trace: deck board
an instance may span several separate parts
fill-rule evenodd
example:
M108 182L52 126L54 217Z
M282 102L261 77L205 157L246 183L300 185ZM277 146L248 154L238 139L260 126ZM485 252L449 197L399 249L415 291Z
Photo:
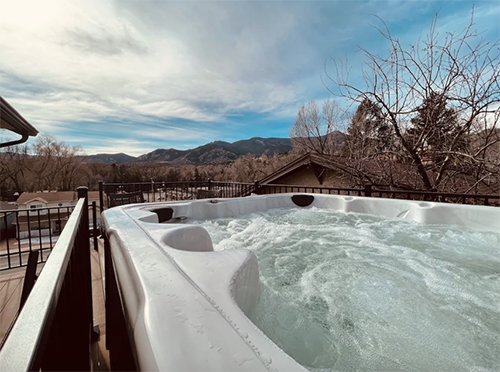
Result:
M0 272L0 340L2 340L10 328L17 315L19 307L25 272L26 268L20 268Z
M105 311L104 272L104 245L102 239L98 239L98 251L92 249L91 258L92 280L92 293L93 303L94 325L99 325L100 337L98 341L92 344L92 371L109 371L110 369L109 353L106 349L105 345L106 339ZM93 242L91 238L91 247L93 247Z

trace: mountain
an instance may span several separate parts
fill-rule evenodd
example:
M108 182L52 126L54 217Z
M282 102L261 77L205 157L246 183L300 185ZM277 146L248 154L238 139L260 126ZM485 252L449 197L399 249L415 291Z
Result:
M241 152L245 154L249 153L256 156L267 155L271 155L275 153L283 153L292 150L291 140L288 138L265 138L255 137L248 140L241 140L233 143L232 146L238 148Z
M167 149L158 149L146 154L140 156L136 158L125 154L100 154L88 156L85 162L116 163L145 162L160 162L175 165L180 165L195 164L193 165L206 164L223 163L235 160L242 155L251 154L258 157L264 154L271 155L274 153L283 153L292 149L291 141L287 138L264 138L256 137L251 139L237 141L233 143L222 141L215 141L196 148L187 150Z
M119 153L117 154L102 154L90 155L86 157L84 161L87 163L104 163L108 164L119 163L128 163L136 161L137 158L123 153Z
M181 165L192 164L196 165L203 164L223 163L235 160L240 156L248 154L258 157L264 154L269 155L290 151L292 147L290 139L286 138L264 138L256 137L251 139L238 141L231 143L223 141L215 141L205 145L190 150L162 149L158 149L138 157L136 161L147 162L167 162L173 165Z
M138 156L136 161L145 162L174 162L175 160L184 156L192 150L179 150L171 148L172 149L158 149L146 154Z
M234 160L242 154L237 149L231 148L230 144L224 145L210 143L193 149L188 150L164 149L158 149L138 157L136 161L143 162L165 162L174 165L198 164L221 163Z

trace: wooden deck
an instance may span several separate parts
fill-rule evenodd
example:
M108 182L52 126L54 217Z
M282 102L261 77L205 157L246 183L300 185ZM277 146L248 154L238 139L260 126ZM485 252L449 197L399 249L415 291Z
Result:
M13 270L2 271L0 274L0 340L4 339L17 315L19 307L23 283L24 282L25 268L11 269Z
M92 371L110 371L109 354L105 347L106 333L105 318L104 285L104 247L102 239L98 239L99 251L91 250L92 290L93 302L94 325L99 325L100 337L98 341L92 343ZM0 340L4 340L17 316L18 312L26 267L21 267L0 272ZM43 264L39 264L37 268L37 274L42 270ZM93 240L91 238L90 245L92 249L93 246Z
M92 284L93 313L94 315L94 326L99 325L100 336L98 341L92 344L92 371L110 371L110 365L109 354L105 347L106 335L105 312L105 301L104 280L105 276L104 265L104 244L102 239L98 239L98 251L93 250L93 239L91 238L90 244L92 253L91 254Z

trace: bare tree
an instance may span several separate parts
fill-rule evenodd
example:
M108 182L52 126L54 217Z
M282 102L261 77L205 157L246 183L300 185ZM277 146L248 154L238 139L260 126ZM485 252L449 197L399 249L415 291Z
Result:
M342 129L343 111L336 101L332 100L326 100L323 104L321 110L315 101L311 101L307 105L303 105L299 110L294 124L291 128L289 134L291 138L294 149L300 152L314 152L323 155L333 155L340 151L339 130Z
M79 183L85 184L86 179L79 179L82 163L84 158L81 154L81 148L67 145L63 142L58 142L54 137L47 135L42 135L37 138L37 142L31 146L26 145L10 147L3 149L0 153L0 186L5 189L15 190L20 193L27 191L48 190L73 190L77 187Z
M32 164L32 160L29 153L29 147L26 145L17 145L19 146L5 147L0 153L0 186L7 190L12 190L20 193L31 188L30 168Z
M36 165L34 171L37 177L39 189L54 190L72 190L76 188L76 175L84 159L82 155L82 148L78 146L70 146L61 141L59 142L52 136L45 134L38 137L36 142L33 146L36 159Z
M468 182L466 192L485 193L493 193L498 192L498 185L500 178L500 130L499 126L500 114L500 110L497 110L495 115L483 115L477 119L471 128L471 133L467 145L467 149L461 152L461 163L452 165L453 169L458 167L464 173L470 174L472 176L467 178Z
M366 68L363 72L365 85L351 83L349 66L345 63L336 61L335 75L327 72L327 87L334 95L346 98L352 102L361 102L368 99L377 104L381 109L383 116L392 127L395 140L400 146L401 151L400 158L405 159L417 173L424 188L431 190L439 190L444 188L451 174L457 174L453 165L467 160L474 162L476 168L486 169L483 158L469 152L471 147L463 146L464 139L473 133L475 125L487 116L498 115L500 100L500 88L499 84L500 64L499 41L488 43L476 30L472 13L470 23L461 33L449 32L441 36L437 30L437 15L433 18L427 38L418 40L406 49L383 22L383 28L377 30L389 42L390 48L387 55L378 55L361 48L366 58ZM432 115L420 117L423 121L420 126L411 125L411 120L415 118L427 100L432 100L445 104L453 110L456 120L452 130L445 132L431 130L436 124ZM440 148L428 146L424 150L427 136L438 133L443 134L447 137ZM496 120L487 128L490 132L497 124ZM414 131L410 141L407 133L411 127ZM487 135L483 140L494 138ZM490 147L489 143L482 146Z

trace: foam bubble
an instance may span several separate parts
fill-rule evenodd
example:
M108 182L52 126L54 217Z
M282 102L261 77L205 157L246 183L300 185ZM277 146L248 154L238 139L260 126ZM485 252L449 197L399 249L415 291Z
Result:
M500 234L471 231L454 226L440 225L426 225L376 216L310 208L306 209L274 210L264 213L255 213L235 219L223 219L201 222L211 236L216 250L246 247L255 252L259 260L262 288L261 299L251 314L251 320L279 346L301 364L312 370L408 371L453 370L497 370L500 362Z

